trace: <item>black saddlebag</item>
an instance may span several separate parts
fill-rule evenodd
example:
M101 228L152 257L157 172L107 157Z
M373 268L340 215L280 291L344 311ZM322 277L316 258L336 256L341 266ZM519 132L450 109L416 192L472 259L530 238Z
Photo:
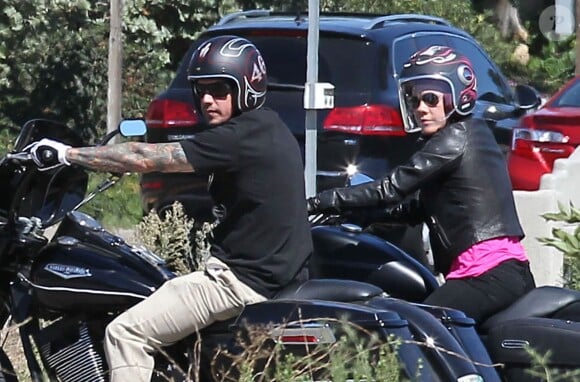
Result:
M578 347L580 343L580 322L543 318L526 318L507 321L490 329L485 341L492 360L496 363L503 363L505 367L502 373L509 381L538 381L546 379L534 379L528 372L534 363L531 354L524 348L528 347L541 356L545 356L549 350L551 354L547 365L550 370L561 371L580 370L580 358L578 354Z

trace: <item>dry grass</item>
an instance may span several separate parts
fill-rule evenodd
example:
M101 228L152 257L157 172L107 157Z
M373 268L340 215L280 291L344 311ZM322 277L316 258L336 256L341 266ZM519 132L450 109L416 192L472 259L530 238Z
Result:
M13 327L9 327L2 330L0 338L2 339L2 347L5 351L11 361L19 380L26 381L30 379L30 375L28 371L25 357L22 348L20 339L17 328Z

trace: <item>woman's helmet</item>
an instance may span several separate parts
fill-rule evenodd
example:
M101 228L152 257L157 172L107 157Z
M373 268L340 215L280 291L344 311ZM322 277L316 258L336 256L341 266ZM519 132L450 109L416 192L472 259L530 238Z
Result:
M403 66L399 80L400 104L406 132L414 132L421 129L415 122L413 111L409 110L407 102L412 92L414 86L424 82L442 82L440 88L449 89L444 99L444 105L447 119L452 115L463 116L469 115L473 110L477 96L476 83L476 77L470 60L449 47L435 45L421 50L413 54Z
M238 101L234 104L240 112L260 108L265 100L267 85L267 79L266 66L260 53L254 45L246 39L236 36L218 36L204 42L194 51L188 67L188 79L192 84L197 80L210 78L227 79L233 82L235 91L234 98Z

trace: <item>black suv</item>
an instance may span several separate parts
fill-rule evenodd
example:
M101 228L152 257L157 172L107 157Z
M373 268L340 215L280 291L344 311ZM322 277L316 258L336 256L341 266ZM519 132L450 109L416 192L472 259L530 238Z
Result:
M523 113L539 104L538 92L526 86L512 87L483 49L469 34L439 18L414 14L374 15L368 14L321 14L319 18L319 57L318 80L335 85L334 109L318 111L317 190L348 184L350 174L354 171L376 178L383 176L393 167L403 162L414 152L416 136L405 133L400 113L396 78L403 63L413 52L431 45L448 45L469 57L477 74L479 99L474 111L475 115L486 119L500 144L507 150L511 142L512 128ZM228 15L200 35L187 52L169 88L153 99L146 116L149 142L166 142L192 137L201 126L197 124L200 114L194 110L191 89L185 75L191 54L202 41L218 35L230 34L242 36L252 41L263 55L267 68L269 81L266 106L278 112L304 148L305 133L304 86L306 78L308 15L255 10ZM145 209L154 207L161 210L175 200L180 200L192 216L201 222L210 219L206 179L186 174L145 174L140 181ZM419 230L415 230L411 241L420 247ZM391 240L398 242L405 231L397 232Z

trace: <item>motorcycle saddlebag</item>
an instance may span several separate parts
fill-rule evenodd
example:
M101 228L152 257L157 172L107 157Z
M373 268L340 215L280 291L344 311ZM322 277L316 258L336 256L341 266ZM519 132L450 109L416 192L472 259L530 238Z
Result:
M505 364L505 373L511 376L509 380L518 380L525 381L530 380L530 376L527 372L533 363L532 358L526 349L527 345L542 357L549 351L551 352L548 363L548 368L556 370L569 370L580 369L580 360L577 349L580 342L580 322L576 322L545 318L527 318L508 321L490 329L486 338L487 347L493 362Z

